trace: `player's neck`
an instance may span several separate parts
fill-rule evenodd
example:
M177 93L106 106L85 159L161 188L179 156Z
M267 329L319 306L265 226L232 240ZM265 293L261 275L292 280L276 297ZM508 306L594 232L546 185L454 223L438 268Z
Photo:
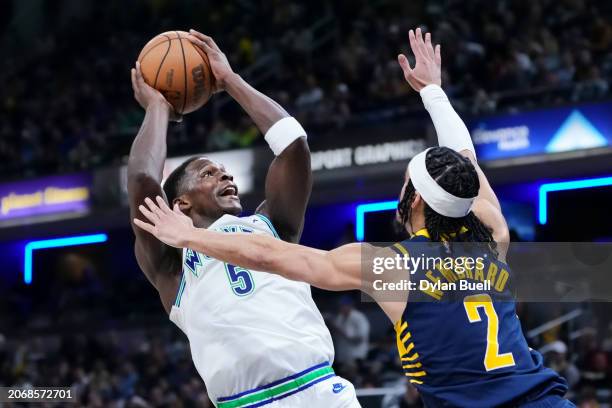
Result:
M212 218L196 214L191 217L193 221L194 226L198 228L207 228L215 222L218 218Z
M411 232L411 234L414 234L415 232L425 228L426 227L425 222L425 217L420 214L412 214L410 222L405 225L406 231Z

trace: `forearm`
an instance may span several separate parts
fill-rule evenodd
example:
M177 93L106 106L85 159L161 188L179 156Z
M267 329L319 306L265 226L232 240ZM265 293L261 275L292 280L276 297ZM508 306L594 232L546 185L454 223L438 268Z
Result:
M192 228L185 238L183 246L230 264L237 265L249 269L279 273L286 277L287 273L278 262L279 254L283 254L290 250L290 244L278 239L263 235L236 233L223 233L197 228ZM277 260L275 264L273 258Z
M501 208L499 201L493 191L484 173L479 167L477 163L475 149L469 131L461 118L454 109L443 90L438 85L429 85L420 91L425 107L429 113L436 130L439 145L453 149L469 159L476 167L480 185L479 197L483 198L490 202L499 209Z
M131 148L128 163L128 179L143 174L153 177L161 183L163 170L167 152L166 143L166 138L169 116L169 105L161 103L156 103L150 105L147 109L143 122Z
M265 134L271 126L281 119L289 116L285 109L272 99L252 87L237 74L232 74L225 82L225 89L228 94L241 105L262 133Z
M454 109L441 87L434 85L428 85L419 92L421 96L425 107L429 113L435 128L437 134L439 145L447 147L459 152L470 151L472 154L471 160L475 159L475 151L468 129L463 121Z

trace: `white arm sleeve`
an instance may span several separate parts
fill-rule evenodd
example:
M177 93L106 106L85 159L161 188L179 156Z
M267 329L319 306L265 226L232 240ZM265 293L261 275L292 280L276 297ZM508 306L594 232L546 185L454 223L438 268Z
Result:
M420 92L425 108L429 113L434 125L437 134L439 145L447 147L459 152L463 150L470 150L476 158L475 149L468 130L465 124L453 108L441 87L437 85L431 84L423 88Z

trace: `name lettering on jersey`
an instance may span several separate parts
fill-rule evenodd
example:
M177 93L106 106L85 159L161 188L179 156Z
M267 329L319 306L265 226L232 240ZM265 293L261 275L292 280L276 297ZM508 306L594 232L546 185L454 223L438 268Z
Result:
M186 249L184 264L185 268L190 272L196 277L199 277L199 267L202 267L202 260L200 254L190 249Z
M487 262L488 266L484 263L476 263L473 268L467 266L464 272L460 274L439 264L435 269L426 271L424 275L425 279L418 280L418 289L423 293L437 300L442 300L446 292L461 290L462 291L495 291L499 293L503 293L509 280L509 273L503 266L493 262Z

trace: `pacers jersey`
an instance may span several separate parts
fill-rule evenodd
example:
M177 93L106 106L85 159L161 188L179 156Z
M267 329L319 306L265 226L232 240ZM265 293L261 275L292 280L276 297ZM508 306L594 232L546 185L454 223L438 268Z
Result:
M567 390L566 382L554 371L543 366L542 355L528 347L519 322L511 289L513 275L509 267L488 250L478 250L480 257L465 245L453 243L449 258L470 257L477 261L469 264L459 272L444 264L426 268L415 268L409 279L417 285L410 291L408 302L401 319L395 324L398 349L405 374L411 383L416 386L428 408L443 407L489 408L518 406L523 402L552 394L563 396ZM422 230L412 238L391 247L400 255L416 254L442 259L449 255L442 244L429 242L426 231Z
M169 317L188 337L194 365L204 381L212 401L259 387L325 362L333 363L334 353L331 337L320 313L312 299L309 285L262 271L249 270L214 259L190 249L183 249L183 273L177 296ZM278 237L269 219L260 214L241 218L226 213L208 228L221 232L263 234Z

